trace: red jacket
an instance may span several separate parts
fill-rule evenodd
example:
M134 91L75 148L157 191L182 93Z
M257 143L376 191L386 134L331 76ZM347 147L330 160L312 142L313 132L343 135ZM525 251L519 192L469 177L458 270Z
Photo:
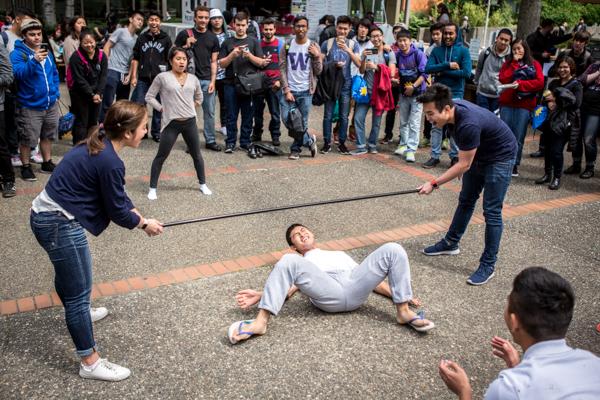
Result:
M378 69L375 73L374 78L372 94L370 103L374 109L375 115L380 116L385 111L393 110L395 106L392 90L390 71L389 67L384 64L379 64Z
M517 98L517 89L506 89L500 94L499 103L502 106L527 109L532 112L536 106L536 97L531 97L520 99ZM534 93L541 91L544 87L544 81L543 70L540 64L534 60L533 64L536 70L536 78L531 80L521 80L517 81L519 84L518 91ZM500 83L504 84L513 83L513 74L516 69L519 68L519 63L514 60L506 60L502 66L499 73L499 79Z

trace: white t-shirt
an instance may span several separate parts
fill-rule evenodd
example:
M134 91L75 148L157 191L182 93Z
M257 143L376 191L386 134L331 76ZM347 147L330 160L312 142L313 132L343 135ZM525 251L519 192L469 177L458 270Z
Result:
M314 249L304 254L304 258L316 265L323 271L327 273L336 273L342 271L348 271L354 269L358 264L348 255L342 251L329 251L318 249Z
M308 48L311 42L309 39L304 45L297 44L295 39L293 39L287 52L287 70L288 86L291 92L300 92L309 90L309 77L311 65Z
M12 30L7 30L6 33L8 38L8 42L6 45L6 47L9 53L10 53L14 50L15 44L16 41L22 39L11 31Z

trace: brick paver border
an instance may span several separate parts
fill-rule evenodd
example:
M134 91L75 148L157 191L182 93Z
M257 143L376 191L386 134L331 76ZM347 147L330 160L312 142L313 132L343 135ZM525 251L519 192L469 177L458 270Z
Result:
M224 260L206 264L184 267L145 276L137 276L111 282L103 282L94 284L90 298L94 299L175 284L213 276L274 264L283 254L293 252L288 248L281 250L229 260ZM361 236L338 239L321 243L318 247L329 250L348 250L435 233L446 232L451 222L448 218L434 221L377 232L368 233ZM510 219L574 205L600 201L600 192L596 192L513 206L505 205L503 212L503 218ZM0 316L32 311L62 305L55 291L23 298L0 301ZM484 224L484 219L481 214L474 214L470 224Z

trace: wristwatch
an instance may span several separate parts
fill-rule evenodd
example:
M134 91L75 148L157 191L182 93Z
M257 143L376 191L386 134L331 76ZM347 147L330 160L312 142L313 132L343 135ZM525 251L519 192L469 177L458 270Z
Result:
M439 186L436 180L434 179L433 178L430 182L430 183L434 189L440 188L439 187Z

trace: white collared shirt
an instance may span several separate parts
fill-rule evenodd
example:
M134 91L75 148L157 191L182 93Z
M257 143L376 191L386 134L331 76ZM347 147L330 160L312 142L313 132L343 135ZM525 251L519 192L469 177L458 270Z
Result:
M595 400L600 399L600 358L588 351L570 348L563 339L538 342L526 350L522 360L516 367L503 370L487 389L485 400L531 399L540 400L566 399L589 400Z
M304 258L316 265L323 271L327 273L334 274L336 273L350 271L358 265L348 254L342 251L331 251L315 248L304 254Z

